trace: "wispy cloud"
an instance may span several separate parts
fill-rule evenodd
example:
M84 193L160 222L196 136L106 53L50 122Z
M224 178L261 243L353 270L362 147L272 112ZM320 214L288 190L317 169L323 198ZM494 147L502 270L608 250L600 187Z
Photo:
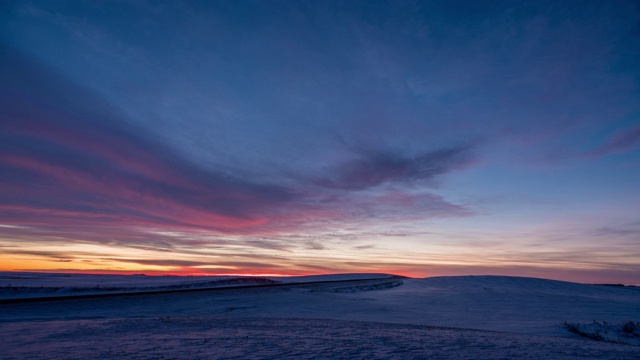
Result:
M459 168L470 162L471 158L471 146L458 146L411 156L385 151L359 151L357 158L339 165L335 168L327 171L328 177L315 181L318 185L330 188L350 190L363 190L387 183L404 183L430 180L437 176Z
M636 150L640 148L640 126L632 126L610 137L601 145L587 152L586 155L590 157L599 157L616 154L620 154Z
M264 215L265 209L281 206L292 199L288 190L276 185L244 180L225 173L206 170L179 156L166 147L143 134L97 97L53 74L33 60L8 49L3 52L2 65L3 77L11 78L11 83L20 84L19 88L2 87L2 114L0 152L1 178L3 189L0 209L3 218L15 225L43 225L57 226L64 218L64 226L79 226L92 222L114 222L128 225L185 228L196 228L232 231L265 223Z
M0 152L0 181L3 191L0 195L0 214L2 222L11 226L12 233L19 232L20 226L42 228L59 235L98 239L102 236L121 238L140 236L140 228L152 228L174 230L205 230L220 234L267 234L298 229L309 230L326 224L347 223L368 218L388 219L388 208L404 209L403 213L419 212L421 216L457 216L465 210L433 194L418 194L400 189L384 189L368 193L361 191L381 185L405 184L417 181L426 181L464 165L470 157L470 147L453 147L413 156L380 151L362 152L358 158L335 166L327 177L321 180L297 178L285 186L246 177L228 168L212 169L187 159L130 122L126 117L95 94L67 80L29 56L6 47L1 58L3 77L11 79L2 86L2 114ZM245 240L257 247L286 248L271 241ZM123 231L108 229L109 226L126 227ZM311 248L322 248L320 243L308 243ZM35 229L21 232L33 234ZM21 84L13 88L7 84Z

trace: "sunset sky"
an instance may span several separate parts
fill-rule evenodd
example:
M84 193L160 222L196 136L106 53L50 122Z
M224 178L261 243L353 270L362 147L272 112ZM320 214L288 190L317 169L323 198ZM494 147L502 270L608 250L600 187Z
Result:
M309 274L355 272L384 272L412 276L495 274L541 277L582 282L640 284L640 4L635 1L201 1L24 1L0 1L0 270L174 274Z

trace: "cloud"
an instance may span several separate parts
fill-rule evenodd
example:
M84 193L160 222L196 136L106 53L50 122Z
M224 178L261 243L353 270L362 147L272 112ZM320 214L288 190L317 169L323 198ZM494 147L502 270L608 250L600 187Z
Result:
M68 261L69 254L63 254L57 251L52 251L30 250L12 249L8 249L0 248L0 254L19 255L26 255L38 257L43 257L55 259L58 261L64 260Z
M5 223L15 226L43 227L65 233L70 229L78 233L105 232L104 225L116 225L128 228L156 228L211 231L223 234L259 234L299 228L325 221L347 221L373 215L383 218L390 208L418 209L443 214L450 210L457 215L459 208L434 195L414 194L402 190L384 191L351 196L350 192L374 188L384 184L403 184L427 180L465 165L470 159L471 146L452 147L411 156L382 150L360 151L357 158L334 166L323 179L297 179L286 186L267 182L255 177L248 178L230 168L205 166L183 156L144 130L135 126L126 116L111 106L97 94L67 80L32 57L4 46L0 60L4 82L0 86L0 185L4 189L0 196L0 215ZM342 211L348 197L352 210L360 204L368 213Z
M12 244L11 248L0 248L0 255L50 259L54 261L84 261L91 266L108 269L107 263L127 262L145 266L167 266L181 268L180 272L221 272L217 267L242 268L259 272L294 271L286 267L300 253L335 251L334 240L360 245L360 239L385 237L381 224L436 217L465 216L470 213L464 206L451 203L441 196L411 188L415 183L432 181L440 175L467 166L472 159L473 145L452 146L413 155L384 148L354 151L346 143L339 153L352 155L349 161L336 160L322 176L303 176L297 172L280 184L268 179L279 178L229 166L203 164L161 141L152 132L136 125L133 120L92 90L74 83L32 56L9 47L0 47L0 77L7 80L0 83L0 242ZM296 271L330 271L332 267L320 261L316 264L296 265ZM119 256L130 252L154 254L158 259L137 259L133 256ZM185 260L165 257L168 252L194 258ZM62 245L53 250L39 250L44 245ZM88 243L105 246L82 250ZM202 260L202 256L211 256L211 263ZM365 229L373 223L377 229Z
M0 181L3 191L0 195L0 215L13 225L81 226L88 223L109 222L125 225L217 230L221 232L231 232L260 225L270 221L264 215L270 208L282 206L292 200L289 190L277 185L245 180L222 171L206 169L180 156L133 125L96 95L60 77L33 59L12 49L4 48L0 59L3 79L7 79L1 88Z
M363 190L387 183L403 183L430 180L437 176L468 164L471 160L471 146L457 146L411 156L384 151L361 152L356 159L341 164L328 172L331 176L317 180L316 184L328 188L350 190Z
M599 157L616 154L620 154L636 150L640 147L640 126L633 126L612 136L604 142L605 143L587 152L586 155L590 157Z
M110 262L123 262L139 264L144 265L167 266L176 267L180 267L191 266L189 267L199 266L212 265L212 263L208 262L188 260L162 259L141 259L119 258L106 258L102 259Z

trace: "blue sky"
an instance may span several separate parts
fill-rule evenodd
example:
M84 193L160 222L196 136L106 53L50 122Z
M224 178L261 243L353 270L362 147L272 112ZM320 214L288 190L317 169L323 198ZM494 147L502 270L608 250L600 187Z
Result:
M389 271L416 276L489 273L547 277L578 281L640 283L640 86L640 9L636 2L389 1L198 1L21 1L2 4L0 111L0 256L7 261L6 270L29 270L200 273L305 273Z

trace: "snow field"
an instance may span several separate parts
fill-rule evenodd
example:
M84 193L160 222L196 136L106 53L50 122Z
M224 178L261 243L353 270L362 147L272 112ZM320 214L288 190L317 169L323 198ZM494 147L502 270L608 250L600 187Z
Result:
M570 332L562 324L592 324L594 319L603 324L619 324L640 319L640 288L587 285L541 279L489 276L443 277L420 279L395 278L387 276L370 279L335 276L335 282L297 282L271 287L213 289L205 291L122 295L29 302L0 303L0 354L9 359L83 359L214 358L380 358L444 358L465 359L488 358L561 359L584 358L615 359L640 359L640 346L592 340ZM579 326L589 332L594 326Z
M593 341L581 338L573 339L546 336L413 325L314 319L242 318L220 317L162 317L100 320L77 320L0 324L0 335L4 340L0 350L6 360L31 359L272 359L482 359L637 359L640 348Z

